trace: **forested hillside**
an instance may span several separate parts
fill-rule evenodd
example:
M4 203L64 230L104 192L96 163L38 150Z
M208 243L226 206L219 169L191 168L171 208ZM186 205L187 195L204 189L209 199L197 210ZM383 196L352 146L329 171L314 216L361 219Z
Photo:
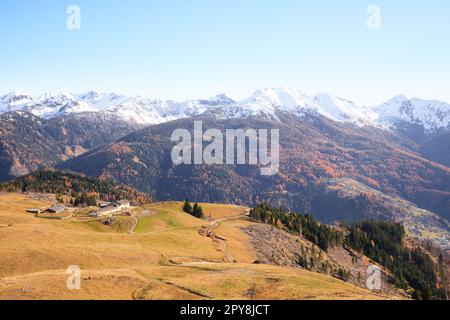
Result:
M74 173L63 171L42 170L19 178L10 182L0 183L0 191L7 192L25 192L48 193L56 194L57 196L66 195L80 200L84 199L86 195L93 196L100 200L109 201L114 201L122 199L127 199L139 204L144 204L152 201L149 196L128 186L118 184L112 180L103 180Z
M281 228L285 228L301 235L326 251L330 248L338 246L351 248L365 255L391 272L393 277L393 285L410 293L414 299L447 299L448 282L446 278L447 270L442 254L436 259L419 246L412 246L407 243L404 227L400 224L376 221L366 221L349 225L344 223L339 227L333 227L322 224L311 216L288 212L280 208L274 208L267 204L260 204L250 211L250 216L254 219ZM302 266L307 260L300 254Z

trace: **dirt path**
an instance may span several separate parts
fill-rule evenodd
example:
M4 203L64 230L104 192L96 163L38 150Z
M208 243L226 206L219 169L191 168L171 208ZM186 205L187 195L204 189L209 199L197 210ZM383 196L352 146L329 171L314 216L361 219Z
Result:
M202 226L198 231L200 235L208 237L211 239L216 249L223 253L223 263L236 263L236 260L231 252L228 248L227 239L217 234L216 231L222 222L241 219L245 217L248 217L250 210L247 210L244 214L232 217L223 218L212 221L210 221L208 225ZM200 265L215 264L220 262L207 261L207 260L194 257L189 257L173 257L169 259L172 265L178 265L188 267L194 267ZM183 287L167 280L158 280L163 285L172 287L172 290L178 291L182 293L189 294L199 299L211 299L211 297L202 293L193 290L189 288ZM140 300L145 299L147 292L151 289L154 284L148 284L135 290L132 296L134 300ZM148 233L146 234L153 234L176 229L192 229L192 227L175 227ZM194 260L190 262L184 262L182 261L178 264L175 260ZM134 225L133 232L135 227Z
M204 226L199 230L199 234L207 237L211 238L212 241L217 250L221 251L224 255L223 259L225 263L236 263L236 260L230 250L228 249L227 240L226 238L222 237L216 233L217 228L219 227L221 223L227 221L240 219L248 216L250 211L249 209L245 214L237 216L218 219L210 222L209 226Z
M245 214L231 217L223 218L216 220L211 221L209 222L210 226L202 226L200 230L204 229L207 230L211 230L211 233L212 232L219 227L220 223L225 221L232 220L241 219L239 218L247 217L250 211L249 209L248 209ZM157 234L169 231L175 230L179 230L186 229L184 230L194 229L198 227L170 227L172 228L168 228L160 230L149 232L144 233L140 233L140 235L148 235ZM139 221L137 221L137 222L133 229L132 228L133 232L129 232L130 234L134 234L136 232L134 232L136 228ZM208 236L208 232L207 232L203 235Z
M137 217L133 214L129 217L132 217L134 219L134 223L130 229L131 230L127 233L132 234L134 234L139 221Z
M138 233L141 235L149 235L161 233L173 230L179 230L183 229L187 230L190 229L194 229L198 227L172 227L170 228L164 229L150 232L142 233Z
M138 270L135 272L147 280L145 285L138 287L132 294L132 300L145 300L147 293L154 289L155 285L159 285L163 287L165 286L169 288L173 292L179 291L177 292L187 295L200 300L205 299L211 299L211 297L207 295L197 291L179 285L164 279L155 279L149 280L146 275L142 272Z
M219 251L223 253L223 257L221 262L217 261L208 261L203 258L189 257L174 257L168 258L170 262L176 265L180 265L189 267L193 267L199 265L215 264L228 263L236 263L236 259L234 257L232 253L229 249L227 243L227 239L217 234L216 231L222 222L233 220L241 219L248 216L250 210L247 210L245 213L237 216L230 217L209 221L208 225L205 225L198 229L198 232L201 236L208 237L212 240L213 246ZM189 261L182 261L187 260Z

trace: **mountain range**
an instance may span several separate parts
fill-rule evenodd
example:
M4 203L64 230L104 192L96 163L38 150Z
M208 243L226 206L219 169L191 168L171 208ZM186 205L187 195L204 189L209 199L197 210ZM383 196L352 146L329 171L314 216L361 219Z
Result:
M224 94L218 95L209 99L186 100L182 102L157 100L140 97L129 97L121 95L100 93L92 91L84 94L77 94L65 93L53 94L47 93L37 97L13 92L0 97L0 113L15 111L25 111L44 119L50 119L58 116L90 112L105 114L118 117L125 121L143 125L158 124L195 115L207 113L213 113L226 118L253 116L257 115L269 118L274 118L277 111L287 112L299 116L309 112L314 112L335 121L353 123L359 125L370 125L386 128L391 128L402 123L422 125L427 133L433 133L443 128L448 129L450 121L450 104L438 101L432 101L415 98L410 99L400 95L379 106L369 107L358 105L354 102L325 93L321 93L314 95L307 95L298 90L283 87L279 88L268 88L256 91L253 95L240 101L235 101Z
M85 94L46 94L39 97L13 93L0 97L0 180L8 180L43 168L56 168L78 172L132 186L150 195L154 200L181 200L187 197L200 201L244 204L253 205L262 201L269 201L290 210L313 214L325 222L350 221L365 219L393 220L405 223L409 231L422 240L432 239L434 243L445 248L450 248L450 104L398 96L379 106L365 107L329 94L306 95L299 91L286 88L269 88L256 92L247 99L236 101L222 94L212 98L177 102L90 92ZM204 129L275 128L280 130L280 172L272 177L261 176L257 167L244 165L240 166L174 165L169 155L174 144L170 140L173 130L183 128L192 131L194 120L202 120Z

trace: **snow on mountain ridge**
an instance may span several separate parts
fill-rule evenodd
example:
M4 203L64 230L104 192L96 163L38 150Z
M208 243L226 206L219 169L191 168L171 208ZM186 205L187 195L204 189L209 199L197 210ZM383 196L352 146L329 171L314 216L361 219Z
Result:
M423 100L416 98L409 99L404 96L398 96L379 106L370 108L358 105L351 101L324 93L313 95L306 95L299 90L295 90L285 87L278 88L268 88L256 91L253 95L240 101L235 101L224 94L218 95L209 99L188 100L182 102L158 100L138 96L132 97L112 93L108 94L91 91L83 94L61 93L47 93L36 97L26 94L14 92L0 97L0 114L11 111L27 111L39 117L47 119L62 115L90 112L97 112L117 116L127 121L143 124L157 124L208 112L224 118L234 118L254 116L276 119L279 112L289 113L298 116L302 116L306 113L316 113L338 122L349 122L360 126L369 125L387 128L394 127L397 122L404 121L423 124L426 130L436 130L443 127L449 127L450 121L450 105L444 102Z
M366 124L375 124L374 119L376 118L376 114L370 108L363 106L356 105L354 102L341 98L324 93L320 93L314 97L315 106L319 109L318 112L323 115L333 120L340 122L351 122L362 125Z
M351 122L358 125L375 124L373 120L376 116L371 109L363 106L359 106L350 101L327 94L322 93L312 96L307 95L298 90L294 90L284 87L279 88L268 88L256 91L251 97L237 103L236 107L224 116L230 116L234 117L263 115L269 118L277 118L276 113L280 111L291 113L300 116L305 114L305 112L313 112L324 116L335 121L342 122Z
M390 127L394 127L399 122L404 122L423 125L425 130L431 132L444 128L450 128L450 104L435 100L424 100L417 98L408 99L406 96L400 95L373 109L376 115L375 121L376 121Z
M13 93L0 97L0 113L20 110L29 112L37 116L47 119L62 115L87 112L100 112L110 114L115 114L127 120L142 124L155 124L172 120L204 112L208 108L197 101L178 102L155 100L139 97L130 97L114 94L105 94L92 91L87 93L78 95L62 93L57 94L49 93L44 94L35 98L30 96L26 99L21 99L17 103L19 96Z
M29 95L25 93L14 92L10 92L10 93L0 97L0 114L3 113L7 112L12 111L22 110L26 104L32 102L33 98Z
M305 97L300 91L287 89L289 88L282 87L278 89L272 88L267 88L263 90L259 90L254 93L251 97L241 101L238 103L242 106L246 106L250 108L260 109L263 108L269 109L273 109L277 107L283 107L286 109L293 109L297 107L301 104L304 97Z

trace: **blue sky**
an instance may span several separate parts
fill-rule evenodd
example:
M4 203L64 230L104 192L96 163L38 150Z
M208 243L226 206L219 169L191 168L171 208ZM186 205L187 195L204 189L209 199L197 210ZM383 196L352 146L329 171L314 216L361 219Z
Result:
M411 1L401 0L341 0L276 0L80 0L0 0L0 92L21 91L32 93L65 91L80 92L91 90L176 99L207 97L224 92L235 98L243 98L260 88L285 85L310 93L326 91L366 104L380 103L397 94L450 101L450 2L446 0ZM66 28L67 8L72 3L81 8L81 30L70 31ZM367 9L372 3L381 9L381 30L368 30L366 23L368 18Z

